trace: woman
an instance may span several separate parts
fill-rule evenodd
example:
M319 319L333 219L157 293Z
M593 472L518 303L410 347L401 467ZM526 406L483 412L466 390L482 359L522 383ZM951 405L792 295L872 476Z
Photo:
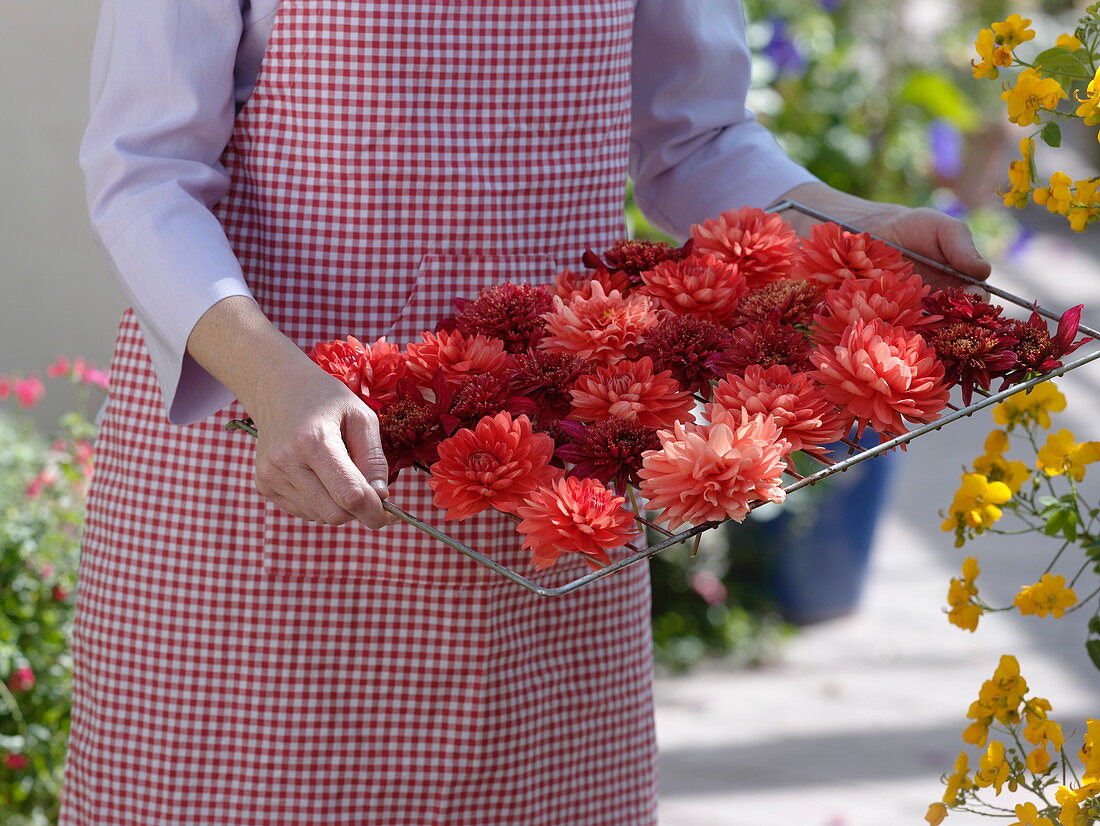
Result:
M390 487L373 414L354 394L311 364L301 348L348 334L406 342L450 310L451 299L498 280L542 280L622 236L621 194L628 169L646 214L675 236L729 208L792 196L982 277L988 272L962 224L930 212L864 202L829 189L787 159L744 107L749 61L739 6L727 0L550 0L457 2L334 0L106 0L95 54L92 117L81 149L92 218L131 305L119 331L82 552L75 621L73 711L61 826L508 824L512 826L637 826L656 822L647 571L639 565L556 601L538 598L402 525L389 526L380 501L387 496L421 514L431 511L423 479L407 474ZM489 519L448 529L515 568L525 564L509 522ZM260 427L259 445L222 427L247 412ZM564 565L551 575L571 579L578 571Z

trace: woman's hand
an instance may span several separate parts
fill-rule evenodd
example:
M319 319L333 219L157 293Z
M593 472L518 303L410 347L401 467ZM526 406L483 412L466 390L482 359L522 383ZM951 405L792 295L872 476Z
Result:
M964 222L930 208L910 208L894 204L880 203L848 195L818 182L812 182L795 187L778 200L797 201L887 241L949 266L978 280L987 280L991 270L990 265L975 248L970 230ZM917 265L915 269L936 289L960 285L960 281L933 268ZM816 221L799 213L791 213L784 216L793 223L801 234L809 234L809 227Z
M256 490L287 512L310 521L338 526L355 519L372 528L382 528L396 520L381 507L387 494L388 467L380 444L377 417L352 391L315 365L296 345L274 327L251 299L236 295L218 302L204 314L190 335L188 350L196 361L233 391L255 422L259 432L255 474Z

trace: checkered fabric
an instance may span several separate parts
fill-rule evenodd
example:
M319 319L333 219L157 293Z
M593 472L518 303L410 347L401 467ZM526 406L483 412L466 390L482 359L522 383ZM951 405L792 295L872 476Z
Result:
M169 426L140 330L130 311L123 318L111 371L110 401L99 439L76 597L72 726L60 826L429 826L644 826L655 822L655 746L652 723L648 572L638 565L559 600L537 597L404 525L374 533L359 526L327 527L301 522L266 502L252 487L253 442L222 427L245 411L236 403L194 426ZM253 94L240 114L222 161L233 177L229 194L216 208L256 298L275 323L302 346L347 335L406 341L450 312L452 299L500 279L541 280L622 235L621 203L628 146L630 37L634 0L423 2L283 0ZM510 522L485 517L446 529L518 570L528 564ZM393 499L420 515L432 514L425 477L409 473L393 489ZM586 570L573 560L541 577L554 586Z

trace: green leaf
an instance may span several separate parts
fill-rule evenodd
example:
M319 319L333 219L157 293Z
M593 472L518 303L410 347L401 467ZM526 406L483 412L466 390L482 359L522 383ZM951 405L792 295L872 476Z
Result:
M1086 642L1086 650L1095 667L1100 671L1100 640L1090 640Z
M1081 60L1076 54L1063 47L1053 47L1042 52L1035 58L1033 65L1044 74L1053 76L1066 86L1092 77L1093 73Z
M971 102L958 88L947 74L930 71L917 71L910 74L898 92L898 97L901 102L916 106L927 112L930 116L944 119L962 131L972 131L978 128L981 118L976 108Z
M1062 134L1061 129L1058 123L1052 121L1046 124L1041 131L1041 138L1047 145L1053 148L1057 148L1061 146Z
M1088 623L1088 629L1090 633L1100 635L1100 615L1091 617Z

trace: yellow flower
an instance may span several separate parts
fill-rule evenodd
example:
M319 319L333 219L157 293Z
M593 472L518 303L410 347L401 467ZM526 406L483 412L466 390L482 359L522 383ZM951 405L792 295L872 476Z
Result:
M1026 464L1021 461L1008 461L1002 457L1009 447L1007 432L1000 430L993 430L987 438L985 444L985 453L974 460L974 471L986 476L990 481L1003 482L1009 489L1013 496L1018 493L1031 474Z
M1016 804L1015 811L1018 821L1008 826L1056 826L1048 817L1040 817L1037 808L1034 803L1030 803Z
M1064 48L1071 51L1075 51L1083 48L1083 44L1076 36L1066 33L1062 33L1057 39L1055 45L1058 47Z
M1077 443L1073 433L1067 429L1061 429L1055 434L1049 434L1046 443L1039 451L1036 458L1036 466L1050 476L1069 474L1078 482L1083 480L1085 473L1085 465L1100 461L1100 442L1091 442Z
M1030 193L1033 186L1032 174L1034 142L1031 138L1024 137L1020 142L1021 160L1011 162L1008 173L1010 188L1004 192L997 191L1003 196L1003 202L1006 207L1022 208L1027 205Z
M1043 575L1039 582L1021 588L1014 601L1021 614L1028 615L1032 614L1042 617L1052 614L1056 618L1061 618L1067 608L1076 604L1077 598L1073 590L1065 587L1065 578L1060 575L1052 575L1048 573Z
M1040 775L1047 771L1051 762L1051 757L1044 747L1040 746L1029 752L1026 758L1026 766L1033 774Z
M957 539L956 546L963 544L959 540L966 529L979 533L991 526L1002 517L1003 513L998 506L1012 499L1012 492L1004 482L990 482L984 475L977 473L964 473L961 478L961 484L954 496L950 510L950 516L942 523L941 528L946 531L956 531Z
M1074 194L1072 190L1073 179L1065 173L1059 171L1051 174L1048 187L1034 189L1033 198L1037 204L1046 206L1048 211L1064 215L1068 214L1073 204Z
M1026 41L1033 39L1037 35L1033 29L1027 28L1033 23L1031 19L1022 18L1020 14L1010 14L1005 21L992 23L992 28L995 34L997 43L1011 49Z
M994 741L989 744L986 752L980 759L979 768L974 776L974 784L980 788L993 786L999 796L1003 785L1008 779L1010 768L1005 759L1004 745L998 741Z
M1006 725L1015 725L1020 722L1019 709L1027 692L1027 681L1020 675L1018 662L1013 655L1002 655L992 678L984 682L980 690L978 700L971 704L966 716L987 727L991 724L994 719Z
M946 789L942 799L943 803L947 805L952 805L959 802L960 791L973 788L973 784L968 775L969 768L967 753L960 751L954 765L955 772L946 779Z
M948 615L949 621L959 627L974 632L984 608L974 602L973 598L977 596L978 590L974 583L980 572L976 558L970 557L964 561L962 568L962 578L953 578L950 582L947 598L950 608Z
M1084 764L1083 780L1088 783L1100 782L1100 720L1087 719L1087 733L1083 736L1084 744L1078 755L1080 759Z
M1013 56L1010 48L1003 46L998 46L995 41L996 35L992 29L981 29L974 45L981 60L976 64L972 59L973 75L977 79L986 78L995 79L999 74L998 67L1006 67L1012 64Z
M1020 391L994 407L993 416L995 423L1006 426L1010 430L1018 425L1037 424L1044 429L1049 429L1051 425L1050 414L1063 411L1066 406L1066 399L1051 380L1040 384L1026 391Z
M1082 98L1076 93L1075 98L1079 104L1075 112L1077 116L1083 118L1086 125L1095 125L1100 122L1100 112L1098 108L1100 104L1100 70L1097 70L1096 74L1087 86L1086 97Z
M1076 181L1071 201L1063 213L1069 220L1071 229L1078 232L1082 232L1095 216L1100 214L1100 210L1097 198L1097 189L1100 184L1100 178Z
M1060 83L1052 78L1044 78L1036 69L1028 68L1021 72L1013 88L1005 90L1000 97L1007 102L1009 120L1022 126L1039 123L1039 109L1054 110L1060 100L1067 96Z
M1057 722L1049 719L1047 715L1051 708L1049 701L1043 698L1037 697L1026 701L1024 712L1027 723L1023 733L1025 738L1034 745L1039 746L1049 742L1057 749L1061 749L1065 741L1064 735L1060 726Z
M940 802L935 802L930 805L926 814L925 819L930 826L939 826L947 816L948 812L944 803Z
M1075 789L1064 785L1059 786L1055 794L1055 800L1061 807L1059 822L1063 826L1086 826L1095 821L1085 813L1081 811L1081 803L1094 798L1100 793L1100 782L1093 781Z

